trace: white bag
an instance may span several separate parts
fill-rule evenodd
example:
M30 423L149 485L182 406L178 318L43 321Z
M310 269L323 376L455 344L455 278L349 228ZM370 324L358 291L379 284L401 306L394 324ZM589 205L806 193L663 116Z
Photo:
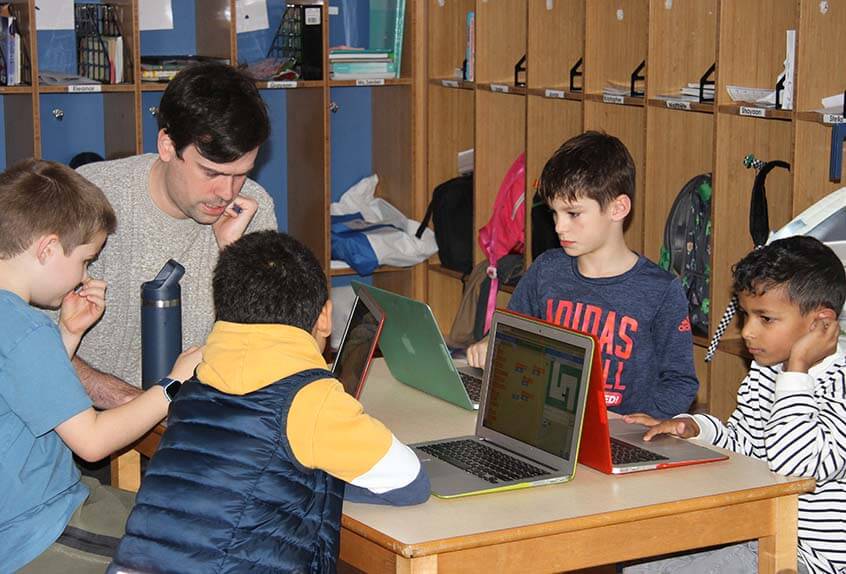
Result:
M361 180L343 194L339 201L330 205L332 245L332 259L346 261L359 275L369 275L380 265L404 267L420 263L438 251L433 231L427 228L419 240L414 234L420 223L408 218L395 207L383 199L374 197L379 177L374 174Z

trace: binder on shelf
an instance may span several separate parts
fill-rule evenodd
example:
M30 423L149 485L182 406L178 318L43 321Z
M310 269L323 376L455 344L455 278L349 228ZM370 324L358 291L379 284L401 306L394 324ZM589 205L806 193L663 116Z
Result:
M267 54L267 57L285 61L290 59L294 61L294 69L302 80L321 80L323 63L322 18L322 6L318 4L310 4L294 2L288 2L284 13Z
M0 84L8 86L20 85L31 81L29 63L18 25L18 18L14 15L10 4L0 4Z

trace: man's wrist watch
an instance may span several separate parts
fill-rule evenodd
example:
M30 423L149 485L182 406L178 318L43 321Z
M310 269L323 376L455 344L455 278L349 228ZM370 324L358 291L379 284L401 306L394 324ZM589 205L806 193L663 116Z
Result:
M165 377L156 382L156 386L157 385L162 387L169 402L170 402L175 398L179 391L182 385L182 382L168 377Z

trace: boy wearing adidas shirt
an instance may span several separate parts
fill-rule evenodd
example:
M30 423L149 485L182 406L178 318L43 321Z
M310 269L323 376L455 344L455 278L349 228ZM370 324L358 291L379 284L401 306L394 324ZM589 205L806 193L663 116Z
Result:
M816 490L798 497L798 559L800 573L836 573L846 571L846 392L846 355L838 346L839 325L837 319L846 299L846 276L841 262L832 250L814 238L801 236L778 240L745 256L735 267L733 289L738 298L743 324L741 334L754 361L737 394L737 407L726 425L711 415L683 415L663 422L641 414L625 417L630 422L639 422L652 427L645 436L647 440L661 433L698 439L765 461L779 474L816 478ZM626 574L647 574L663 572L712 572L736 571L742 563L757 571L757 548L755 542L627 567Z
M687 411L696 396L698 385L693 362L693 344L686 298L679 280L627 246L623 232L625 222L631 212L635 188L635 170L632 158L620 140L604 133L586 132L565 142L547 162L541 174L539 193L554 213L555 225L561 248L548 250L537 258L517 286L508 305L509 309L573 329L593 334L599 341L607 408L620 414L647 413L660 419ZM468 363L484 368L487 343L486 339L468 348Z

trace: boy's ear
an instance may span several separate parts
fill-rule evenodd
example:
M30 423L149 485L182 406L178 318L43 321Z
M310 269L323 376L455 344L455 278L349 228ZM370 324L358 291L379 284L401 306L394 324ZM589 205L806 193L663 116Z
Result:
M632 207L631 199L628 195L620 194L608 205L608 209L613 221L624 221L631 211Z
M825 322L837 322L838 318L837 314L830 308L821 307L809 313L813 318L812 323L814 319L815 320Z
M326 338L330 338L332 331L332 304L331 300L327 300L320 312L314 327L314 334Z
M46 263L57 253L64 253L60 240L56 234L49 234L38 238L35 243L35 257L42 266Z
M164 129L159 129L157 137L157 149L159 157L164 161L168 162L177 157L176 150L173 140L169 136Z

